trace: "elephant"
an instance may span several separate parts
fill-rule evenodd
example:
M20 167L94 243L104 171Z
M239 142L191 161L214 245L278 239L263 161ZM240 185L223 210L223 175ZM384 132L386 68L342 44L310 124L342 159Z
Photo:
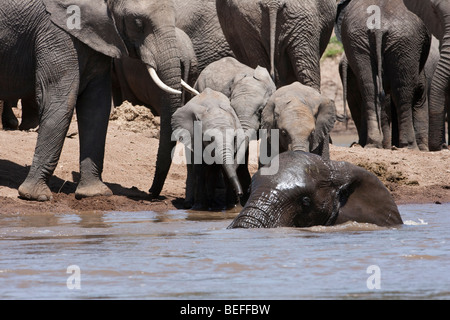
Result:
M272 175L262 175L260 169L252 178L250 198L242 210L231 223L228 228L263 228L286 227L309 227L319 225L328 226L340 224L351 221L374 224L380 226L394 226L403 224L398 208L390 192L374 174L360 167L344 161L328 161L317 155L301 151L289 151L279 154L279 171Z
M279 129L279 153L284 152L289 150L294 151L298 150L315 153L321 156L325 159L330 159L329 150L330 132L333 128L337 118L336 113L336 109L334 101L323 96L315 89L302 84L299 81L292 84L279 88L269 99L262 112L261 119L261 128L265 129L269 132L273 129ZM271 153L271 158L275 155Z
M408 11L401 0L386 1L382 0L367 0L355 1L345 0L339 4L336 31L343 44L349 68L347 78L355 77L354 80L346 80L353 89L359 91L357 98L361 101L358 105L353 98L348 99L349 107L356 122L361 122L358 129L361 146L381 148L390 145L390 131L382 123L388 123L391 118L396 122L398 129L398 147L428 151L428 113L427 88L424 67L429 53L431 38L425 25L415 15ZM370 5L376 6L381 13L379 17L370 15ZM391 103L385 98L389 95ZM372 18L375 22L371 26ZM398 23L400 18L403 23Z
M430 151L438 151L446 148L445 137L445 115L447 111L447 121L450 126L450 110L447 104L446 100L449 93L450 71L450 2L443 0L403 0L403 2L408 9L422 19L428 29L440 42L440 58L435 70L430 90L429 115L429 147ZM450 143L450 128L448 134L448 143Z
M199 209L211 208L215 200L214 193L217 189L216 183L221 181L220 171L224 173L226 185L229 185L226 198L228 206L234 206L243 194L243 190L237 172L238 163L243 160L243 154L245 154L243 137L239 135L242 131L239 120L227 97L221 93L207 88L197 96L193 98L185 105L177 110L173 115L172 124L174 131L174 139L184 143L187 157L187 173L185 207ZM230 190L234 192L235 197L230 197Z
M269 70L278 88L298 81L320 91L320 59L327 46L332 34L336 12L336 0L305 0L301 1L287 0L216 0L218 16L225 36L232 50L239 61L253 68L259 65Z
M0 13L0 99L13 100L23 97L34 96L39 109L39 129L33 161L26 179L18 188L19 196L30 200L47 201L53 197L47 183L56 167L75 107L77 116L80 146L80 169L81 177L75 193L76 198L113 194L101 179L103 167L106 134L111 107L111 59L129 55L143 61L152 75L172 93L166 97L171 111L180 106L181 86L181 75L178 49L176 45L174 4L169 0L164 1L140 0L133 1L34 0L4 0ZM171 112L161 117L161 126L169 129L168 151L170 160ZM161 158L159 153L156 165L169 160Z
M175 0L176 20L176 26L184 31L191 40L197 60L197 69L199 74L210 64L224 57L235 56L228 43L222 30L217 13L215 0ZM189 84L193 86L195 79Z
M114 59L113 64L113 100L114 106L120 106L125 100L135 105L143 105L149 108L155 116L160 116L168 106L163 105L164 101L164 92L154 81L150 76L144 63L140 60L127 57L123 57L120 59ZM180 29L176 27L176 35L180 58L182 80L186 83L193 83L198 76L197 67L197 60L190 38ZM192 97L189 95L199 93L195 91L188 92L184 91L181 101L181 106Z
M358 132L359 140L359 144L364 145L367 138L367 134L362 117L360 108L361 102L361 95L358 89L358 85L354 74L348 66L348 62L344 53L339 64L339 70L343 86L343 92L344 110L346 107L346 101L349 100L349 107ZM428 56L424 69L424 73L426 78L428 102L430 101L431 85L435 70L440 57L439 50L439 41L433 37L429 55ZM399 145L398 137L398 127L396 119L391 119L386 116L382 117L383 143L383 147L387 149ZM393 107L391 103L390 95L386 95L384 107L388 110ZM450 106L447 102L447 108Z

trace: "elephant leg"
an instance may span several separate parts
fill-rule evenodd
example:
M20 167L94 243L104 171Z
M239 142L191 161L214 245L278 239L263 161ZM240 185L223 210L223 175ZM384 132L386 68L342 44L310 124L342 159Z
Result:
M392 122L392 115L391 100L390 95L386 95L386 96L381 112L381 120L383 136L383 148L386 149L391 149L392 145L392 130L391 126Z
M363 51L354 53L355 58L348 57L349 63L354 62L351 66L357 79L359 79L358 86L361 93L361 100L362 118L365 124L367 132L367 136L366 143L361 145L368 147L382 148L382 138L381 121L380 117L381 113L381 107L379 99L379 94L377 86L376 77L377 74L375 62L371 61L370 55Z
M75 195L77 199L94 196L103 195L112 195L111 191L102 181L101 174L102 176L105 147L106 136L110 112L111 112L111 80L109 72L105 72L89 82L89 84L79 96L76 107L79 133L80 147L80 171L81 177Z
M411 98L414 90L410 90L393 85L392 88L391 98L393 99L396 107L396 111L398 128L398 147L403 148L418 149L414 130L413 119L413 113L411 103Z
M37 91L37 97L40 108L40 126L33 161L28 174L25 180L19 187L18 191L20 197L30 200L47 201L52 199L52 194L48 186L49 179L53 173L59 160L65 138L69 127L76 101L78 87L78 83L75 75L71 74L58 81L58 85L53 85L49 88L43 88L42 92ZM68 83L72 85L66 89Z
M22 119L21 123L19 127L20 130L30 130L36 128L39 124L39 111L37 103L34 95L31 96L23 99L22 98L21 104L22 102Z
M12 130L17 130L19 126L19 123L12 109L17 103L18 102L16 99L14 103L13 103L7 100L5 101L4 102L3 109L3 113L1 114L0 121L1 122L3 123L3 127Z
M194 170L194 164L192 164L188 163L186 166L187 170L186 185L185 197L184 204L184 208L187 209L191 208L194 204L194 192L195 188L194 183L195 185Z
M422 151L429 151L428 146L429 117L428 114L428 103L426 85L426 78L424 73L422 72L419 82L415 90L415 102L412 107L413 107L413 122L415 134L416 141L418 148Z
M364 114L362 111L362 98L361 93L358 86L358 82L356 77L351 68L348 65L347 70L347 86L346 93L347 91L346 98L351 115L358 133L358 142L361 146L365 146L367 139L367 127ZM343 70L341 70L341 77L344 76Z
M251 175L248 168L248 164L242 164L238 166L237 171L237 175L241 184L243 192L244 192L243 195L240 200L240 205L244 206L250 196L249 189L251 182Z

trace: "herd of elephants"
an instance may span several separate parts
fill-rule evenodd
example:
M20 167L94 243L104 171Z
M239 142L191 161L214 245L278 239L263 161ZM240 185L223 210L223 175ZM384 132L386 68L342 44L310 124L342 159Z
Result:
M223 133L228 139L200 139L200 149L205 150L215 141L214 157L223 161L211 164L203 162L187 164L185 207L199 209L210 208L218 205L233 206L240 202L244 208L229 226L235 228L329 225L351 221L372 223L383 226L401 224L402 220L392 196L379 179L364 169L346 162L332 161L329 154L330 132L336 121L347 121L348 115L338 115L333 101L320 93L320 61L334 30L345 51L339 66L346 101L363 147L420 149L425 152L446 149L445 120L449 118L450 50L450 0L65 0L2 0L0 15L0 95L3 127L24 130L39 126L35 153L28 175L18 190L20 198L45 202L53 197L47 183L56 167L74 111L77 117L80 148L80 179L74 196L78 198L113 194L102 180L105 143L111 107L124 101L147 106L161 119L160 138L154 177L149 193L153 197L159 196L170 168L172 151L178 138L192 154L199 146L194 135L197 122L202 124L200 134L206 135L210 128ZM251 177L247 165L249 136L242 140L232 135L242 131L259 133L254 139L267 139L267 147L279 146L270 156L278 161L277 171L264 175L263 166ZM22 120L20 126L11 109L20 98L22 105Z

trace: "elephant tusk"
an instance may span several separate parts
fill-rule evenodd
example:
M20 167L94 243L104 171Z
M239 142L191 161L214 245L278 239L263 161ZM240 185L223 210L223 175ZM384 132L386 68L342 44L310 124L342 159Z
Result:
M195 95L199 95L200 93L195 89L190 86L182 79L181 78L181 83L182 87L183 87L189 92L190 92Z
M166 85L158 76L155 69L151 67L148 67L148 71L152 79L158 87L167 92L173 94L181 95L182 93L181 91L174 89Z

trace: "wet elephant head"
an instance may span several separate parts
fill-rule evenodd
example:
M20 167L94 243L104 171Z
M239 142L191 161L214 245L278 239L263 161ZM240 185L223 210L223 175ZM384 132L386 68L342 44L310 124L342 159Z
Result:
M228 228L261 228L284 227L307 227L317 225L332 225L352 221L363 223L370 223L382 226L403 224L397 207L389 191L376 176L362 168L346 162L326 161L314 154L288 151L279 155L279 171L272 175L262 175L260 170L252 177L251 192L250 197L240 214L234 220Z
M279 129L279 152L289 151L302 151L315 153L327 159L329 158L328 147L329 134L333 127L336 120L336 112L335 105L333 101L323 96L314 89L296 82L292 84L278 89L269 99L261 115L262 128L268 130L275 129Z
M194 153L192 162L198 163L200 158L201 163L212 164L221 164L227 177L231 183L237 195L241 196L243 192L236 173L238 160L235 155L245 156L245 149L244 136L237 136L242 133L240 123L227 97L221 93L207 88L199 95L190 100L187 104L176 111L173 116L172 125L175 137ZM200 141L203 147L199 148L197 146Z

